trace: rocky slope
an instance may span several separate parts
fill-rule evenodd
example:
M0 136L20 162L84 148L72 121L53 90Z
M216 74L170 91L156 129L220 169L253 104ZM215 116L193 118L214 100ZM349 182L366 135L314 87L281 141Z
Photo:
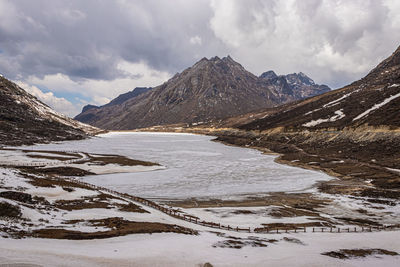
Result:
M329 92L309 99L284 106L276 110L263 118L241 126L242 129L251 130L262 130L280 127L295 129L306 129L310 130L323 129L342 129L346 127L358 127L362 125L367 125L377 127L384 127L395 128L400 127L400 116L398 115L400 110L400 46L392 55L377 66L365 77L341 89Z
M0 145L16 145L38 143L53 141L57 141L79 139L85 138L89 134L93 134L100 131L97 128L81 123L56 112L33 96L29 94L19 86L3 77L0 77Z
M106 105L100 108L93 108L85 110L75 118L95 126L107 129L131 129L159 125L182 123L195 124L212 121L247 113L264 108L276 106L283 103L305 97L310 93L305 90L299 92L300 84L307 80L306 88L317 87L311 79L307 78L302 79L302 74L293 74L293 79L285 78L285 85L280 84L281 76L276 79L269 79L265 76L257 77L246 70L229 56L223 58L215 57L210 59L204 58L191 67L178 74L163 84L149 91L115 105ZM323 90L328 88L323 86Z

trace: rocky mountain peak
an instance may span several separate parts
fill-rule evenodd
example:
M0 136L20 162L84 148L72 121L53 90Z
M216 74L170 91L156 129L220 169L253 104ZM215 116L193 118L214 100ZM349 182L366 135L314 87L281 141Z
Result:
M82 109L82 113L87 111L91 109L95 109L100 108L98 106L89 104L87 105L85 105Z
M264 82L269 84L274 87L275 92L281 97L288 98L286 97L290 96L292 100L297 100L321 94L330 91L329 87L325 85L318 85L310 78L302 72L285 75L277 75L274 71L270 70L261 74L259 78Z
M294 73L286 75L286 78L289 84L300 84L311 85L315 85L315 82L310 78L308 76L301 72L297 73Z
M222 61L224 61L228 63L233 63L240 64L238 62L234 61L230 55L228 55L224 57L223 56Z
M270 71L265 72L260 75L260 78L267 79L273 79L278 77L278 75L272 70L268 70Z
M92 109L78 115L76 119L107 129L130 129L157 125L181 123L196 123L216 120L243 114L263 108L272 107L290 101L296 100L319 93L312 85L303 90L297 90L296 94L288 84L285 76L278 76L274 73L277 79L273 81L260 78L249 72L240 64L228 55L222 58L216 56L209 59L203 58L191 66L161 85L142 95L135 97L115 106L104 106L99 109Z

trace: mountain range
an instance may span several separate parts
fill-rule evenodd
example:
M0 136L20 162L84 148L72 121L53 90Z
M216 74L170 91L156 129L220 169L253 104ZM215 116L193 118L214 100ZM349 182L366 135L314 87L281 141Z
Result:
M228 56L223 58L215 57L210 59L204 58L182 72L177 74L169 80L161 85L154 88L137 88L131 92L119 96L108 104L100 107L92 106L84 107L81 114L77 115L74 119L105 129L132 129L160 125L164 125L180 123L195 124L213 121L235 116L305 98L330 91L328 86L315 84L313 80L302 73L277 76L273 71L264 73L258 77L249 72L241 65Z
M185 130L215 135L219 141L234 145L256 148L266 151L272 151L280 154L277 161L295 166L323 171L338 178L317 186L319 191L330 194L340 194L385 199L400 199L400 115L400 46L394 53L371 70L365 77L342 88L303 100L285 104L275 108L267 109L227 119L221 122Z
M264 117L240 126L240 128L248 130L263 130L281 127L294 130L308 130L331 129L340 130L346 128L356 128L363 125L378 127L385 126L391 128L395 128L400 127L400 46L393 54L378 65L373 69L363 78L343 88L325 93L302 101L290 104L284 105L275 109Z

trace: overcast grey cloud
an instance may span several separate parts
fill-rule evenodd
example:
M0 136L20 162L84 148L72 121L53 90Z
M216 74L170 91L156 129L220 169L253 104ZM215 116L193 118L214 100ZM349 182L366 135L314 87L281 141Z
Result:
M156 86L203 57L230 55L256 75L271 69L280 74L303 71L319 83L324 83L337 88L363 76L382 59L386 57L400 45L400 1L394 0L296 0L273 0L269 1L247 0L174 0L164 1L146 0L142 1L60 0L0 0L0 72L19 83L58 110L74 116L85 103L103 104L119 94L139 86Z

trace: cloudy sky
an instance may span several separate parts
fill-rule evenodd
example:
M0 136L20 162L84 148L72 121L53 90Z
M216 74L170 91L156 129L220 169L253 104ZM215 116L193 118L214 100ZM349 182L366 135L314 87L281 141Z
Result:
M77 115L84 104L90 103L98 105L104 104L113 98L138 86L157 86L203 57L230 55L247 69L257 75L271 69L280 74L284 74L302 71L319 83L325 83L335 89L363 76L383 59L390 55L400 44L400 1L396 0L200 0L117 0L113 1L89 0L0 0L0 72L57 110L71 116Z

